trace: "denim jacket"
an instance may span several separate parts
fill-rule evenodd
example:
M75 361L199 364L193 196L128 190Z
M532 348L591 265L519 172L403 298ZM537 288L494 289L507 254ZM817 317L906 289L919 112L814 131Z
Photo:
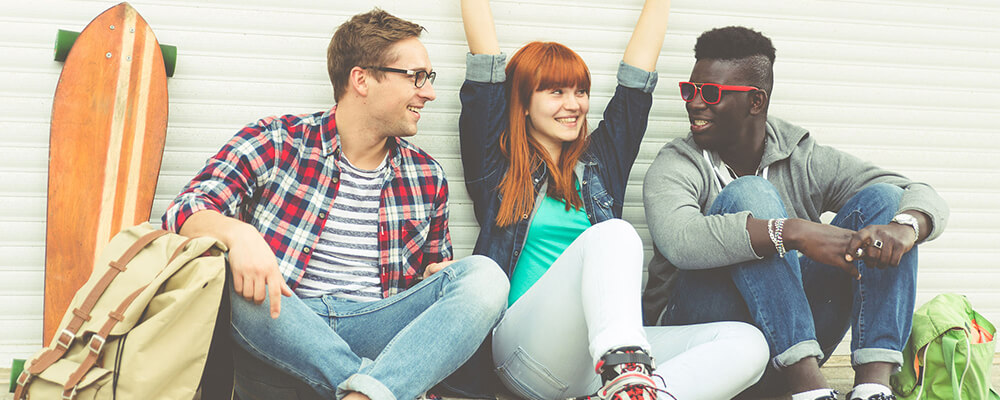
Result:
M508 160L499 149L501 135L507 129L509 85L504 85L506 55L476 55L468 54L466 80L460 91L462 110L459 123L462 156L466 185L474 204L475 213L481 229L473 253L490 257L498 263L510 278L522 249L533 215L524 215L521 221L504 228L494 224L502 201L498 187L508 168ZM621 62L617 74L618 87L604 112L603 119L591 134L589 146L575 167L575 175L579 182L586 213L592 224L621 216L629 173L639 150L640 143L645 132L652 101L651 95L658 77L655 72L648 72ZM548 172L543 163L533 174L538 203L546 192Z

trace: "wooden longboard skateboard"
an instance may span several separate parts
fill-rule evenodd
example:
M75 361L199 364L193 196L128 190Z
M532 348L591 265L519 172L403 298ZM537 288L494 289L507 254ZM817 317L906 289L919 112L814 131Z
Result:
M121 3L100 14L72 42L56 89L51 120L47 210L43 341L49 343L75 293L89 277L96 259L113 235L123 229L149 220L164 147L168 108L165 66L159 45L148 23L127 3Z

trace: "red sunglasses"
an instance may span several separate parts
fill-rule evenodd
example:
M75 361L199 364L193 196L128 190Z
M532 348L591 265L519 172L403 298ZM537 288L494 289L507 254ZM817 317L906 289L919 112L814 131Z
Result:
M679 82L679 85L682 98L685 102L692 102L700 91L704 103L713 105L721 102L722 92L728 91L748 92L762 90L756 87L750 86L721 85L713 83L704 83L698 84L690 82Z

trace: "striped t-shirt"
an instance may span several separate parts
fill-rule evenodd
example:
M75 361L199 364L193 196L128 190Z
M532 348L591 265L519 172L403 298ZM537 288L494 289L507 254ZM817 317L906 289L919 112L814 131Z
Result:
M374 301L382 298L379 266L378 231L380 196L389 171L385 160L376 170L362 170L350 164L343 155L338 163L341 173L338 193L328 214L328 218L304 275L296 291L297 295L304 298L329 295L354 301Z

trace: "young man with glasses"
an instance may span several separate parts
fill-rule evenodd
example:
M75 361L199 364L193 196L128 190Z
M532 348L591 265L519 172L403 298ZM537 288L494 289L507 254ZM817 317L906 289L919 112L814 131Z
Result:
M188 236L215 236L228 245L231 274L232 335L236 344L236 390L242 400L294 398L413 399L447 376L471 356L505 309L508 281L494 261L477 255L453 262L448 225L448 187L441 166L428 155L402 138L415 135L424 104L435 99L433 73L426 49L417 38L424 28L377 9L355 16L338 28L328 47L328 67L337 105L327 111L306 115L265 118L242 129L207 164L172 203L163 218L165 227Z
M644 178L644 201L647 220L655 245L644 297L644 317L647 324L676 325L732 320L751 322L763 331L771 351L771 364L763 379L751 390L760 396L791 392L794 399L836 399L819 369L848 330L852 328L851 352L856 376L850 399L877 400L893 398L888 387L890 373L903 362L901 351L909 334L914 303L918 243L938 237L944 229L949 207L929 185L918 183L833 148L819 145L805 129L766 114L773 86L774 49L769 39L748 28L728 27L702 33L695 47L696 62L689 80L679 84L690 122L690 134L663 147ZM829 225L820 222L820 214L828 211L838 213Z

